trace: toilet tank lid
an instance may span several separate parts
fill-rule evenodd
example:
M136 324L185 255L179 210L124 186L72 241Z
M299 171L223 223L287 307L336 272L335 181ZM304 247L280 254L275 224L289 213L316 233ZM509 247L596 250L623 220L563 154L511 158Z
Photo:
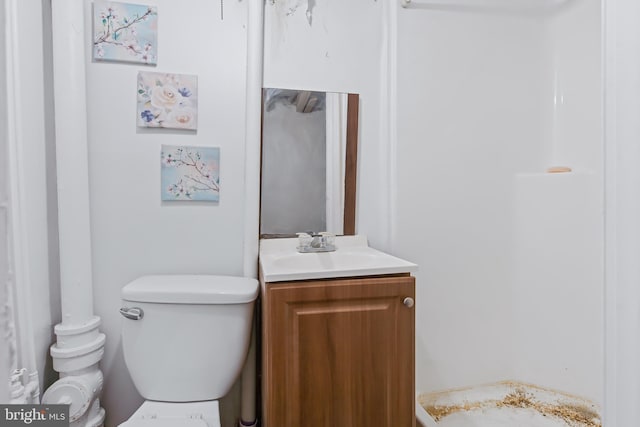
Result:
M123 300L135 302L188 304L235 304L246 303L256 300L258 293L258 283L256 279L232 276L206 275L148 275L134 280L123 287L121 294Z

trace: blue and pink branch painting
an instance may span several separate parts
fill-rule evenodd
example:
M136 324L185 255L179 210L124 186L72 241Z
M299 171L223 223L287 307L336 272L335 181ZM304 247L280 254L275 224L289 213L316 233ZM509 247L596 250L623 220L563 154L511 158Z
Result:
M179 200L209 201L218 202L220 190L219 167L220 152L218 147L167 146L163 144L161 158L162 162L161 171L162 201Z
M134 62L155 65L157 61L157 8L153 6L103 1L94 1L93 56L95 61L117 61Z

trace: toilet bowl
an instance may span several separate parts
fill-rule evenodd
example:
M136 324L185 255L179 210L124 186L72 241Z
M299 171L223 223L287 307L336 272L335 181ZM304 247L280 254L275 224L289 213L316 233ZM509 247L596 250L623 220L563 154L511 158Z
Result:
M220 427L220 421L219 408L217 399L212 401L174 403L166 402L145 401L127 421L119 426L123 427Z
M146 400L121 427L220 427L218 399L227 394L241 371L249 345L254 303L258 293L258 282L254 279L226 276L199 275L142 276L122 288L123 307L119 310L124 317L122 327L122 345L125 362L131 377L138 391Z

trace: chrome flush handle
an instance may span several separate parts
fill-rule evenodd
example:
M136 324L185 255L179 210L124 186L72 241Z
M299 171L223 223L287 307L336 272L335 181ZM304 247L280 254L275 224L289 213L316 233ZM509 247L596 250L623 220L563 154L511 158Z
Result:
M142 309L138 307L134 307L130 308L126 307L120 308L120 312L125 318L133 320L140 320L144 317L144 313Z

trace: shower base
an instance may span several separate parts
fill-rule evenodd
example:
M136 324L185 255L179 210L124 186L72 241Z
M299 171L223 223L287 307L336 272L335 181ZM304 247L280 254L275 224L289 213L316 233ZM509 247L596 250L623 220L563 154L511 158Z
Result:
M602 425L597 404L578 397L528 384L513 382L501 382L493 384L464 389L459 389L433 393L426 393L418 395L418 421L425 427L568 427L598 427Z

